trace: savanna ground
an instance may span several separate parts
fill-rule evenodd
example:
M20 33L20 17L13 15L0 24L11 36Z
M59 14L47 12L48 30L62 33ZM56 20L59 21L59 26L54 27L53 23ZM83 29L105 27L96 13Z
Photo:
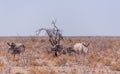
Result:
M0 37L0 74L120 74L120 37L64 37L64 40L60 43L65 47L72 47L75 43L80 42L85 42L90 43L89 47L89 51L87 55L85 56L81 54L74 54L74 53L70 55L70 54L63 54L57 57L54 57L52 53L48 53L49 49L50 51L51 46L49 42L47 37ZM16 55L15 57L9 53L8 52L8 47L7 42L23 43L26 47L26 48L25 52L19 55Z

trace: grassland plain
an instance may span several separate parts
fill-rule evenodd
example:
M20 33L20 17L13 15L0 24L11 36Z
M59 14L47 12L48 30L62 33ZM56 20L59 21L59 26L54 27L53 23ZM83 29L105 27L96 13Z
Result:
M75 43L80 42L86 42L90 43L89 47L89 51L87 55L85 56L81 54L74 54L68 55L68 54L57 56L59 57L53 57L52 53L48 53L49 49L50 51L51 46L49 42L47 37L34 37L30 36L32 37L0 37L0 74L120 74L120 37L83 37L85 36L79 37L64 37L64 40L60 43L65 47L72 47ZM15 57L9 53L8 52L8 47L7 42L23 43L26 47L26 48L25 52L15 56Z

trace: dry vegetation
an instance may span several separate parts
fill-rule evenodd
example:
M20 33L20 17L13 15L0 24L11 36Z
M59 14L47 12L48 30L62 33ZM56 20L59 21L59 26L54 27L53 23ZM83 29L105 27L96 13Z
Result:
M85 56L81 54L70 54L72 55L67 54L63 55L63 54L57 57L54 57L52 53L48 53L51 47L47 37L1 37L0 40L0 74L120 74L120 37L65 37L61 44L66 47L71 47L77 42L90 42L89 51L89 53ZM20 54L20 55L13 56L7 51L8 47L7 42L18 42L23 43L26 47L26 48L25 52Z

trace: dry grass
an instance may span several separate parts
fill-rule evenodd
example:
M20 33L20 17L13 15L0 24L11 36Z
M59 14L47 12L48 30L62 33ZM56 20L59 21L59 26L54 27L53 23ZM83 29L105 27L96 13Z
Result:
M105 74L103 72L99 71L94 74Z
M76 69L72 69L71 72L71 74L77 74L77 70Z
M6 66L5 62L4 61L0 61L0 70L3 70Z
M58 74L58 73L54 71L49 68L50 69L42 69L36 66L34 66L30 68L31 72L34 74Z
M37 66L34 66L30 68L30 69L33 74L37 74L41 72Z
M47 37L11 37L7 38L0 38L0 56L4 57L6 57L1 60L0 61L0 70L4 70L9 64L9 69L2 74L10 74L10 69L11 71L12 67L18 67L23 68L23 67L27 68L30 72L32 74L59 74L63 73L70 74L68 73L75 74L84 74L84 72L87 74L103 74L107 73L108 70L104 68L108 67L110 71L109 73L118 71L120 74L120 37L65 37L65 39L60 43L66 47L71 47L77 42L86 42L90 43L89 50L90 48L89 54L86 55L86 56L79 54L65 55L61 55L57 57L54 57L52 53L48 53L47 50L50 50L50 46L51 47L48 41ZM15 57L7 52L8 47L6 43L7 42L19 42L23 43L26 47L25 53L21 54L22 55L16 55ZM8 62L5 62L4 59L7 59ZM94 69L94 71L92 70L90 69ZM100 70L103 69L102 71ZM25 72L27 72L26 70Z
M106 57L102 57L99 62L103 64L105 66L110 66L112 59L113 58Z
M120 71L120 57L118 57L115 62L111 64L109 68L114 71Z
M112 64L110 67L111 70L116 71L120 71L120 64Z
M65 66L67 62L67 60L65 58L60 57L53 59L53 60L55 64L55 66Z

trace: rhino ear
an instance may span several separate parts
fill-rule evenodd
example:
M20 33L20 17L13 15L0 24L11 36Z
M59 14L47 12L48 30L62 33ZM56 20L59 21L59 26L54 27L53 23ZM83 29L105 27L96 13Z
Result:
M11 46L9 42L6 43L10 46Z
M83 41L83 45L86 47L88 47L90 43L84 43Z
M87 43L87 48L90 44L91 43Z

